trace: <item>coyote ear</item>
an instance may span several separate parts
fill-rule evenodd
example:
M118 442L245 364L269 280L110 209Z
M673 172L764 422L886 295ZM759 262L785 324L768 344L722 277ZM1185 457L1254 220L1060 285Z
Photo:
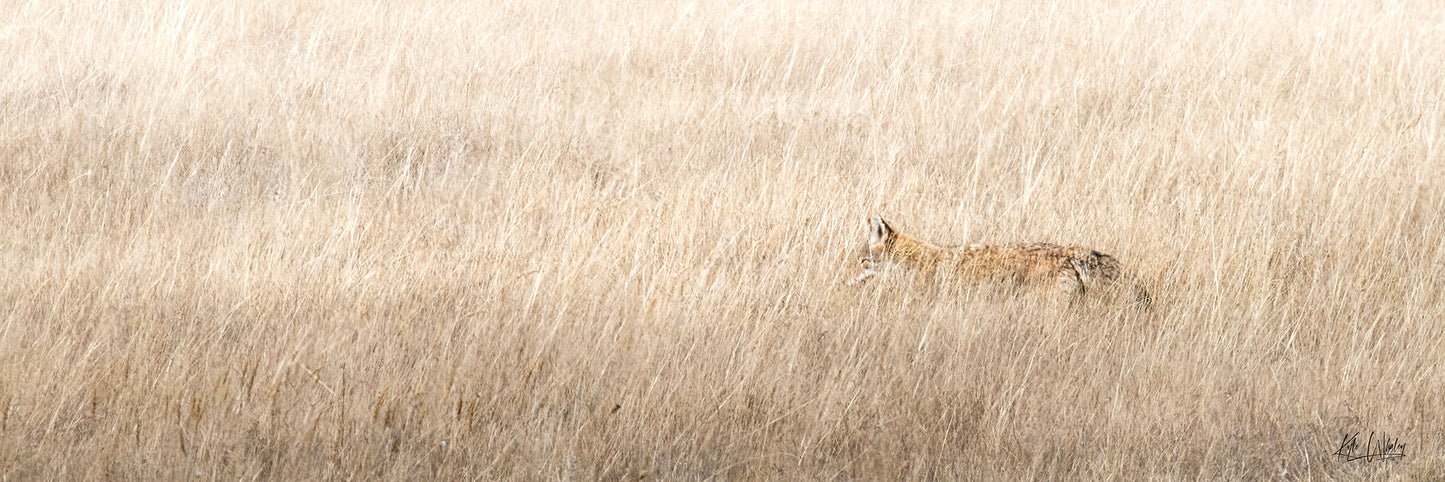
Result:
M890 238L894 231L882 217L875 216L870 218L869 223L869 246L878 245Z

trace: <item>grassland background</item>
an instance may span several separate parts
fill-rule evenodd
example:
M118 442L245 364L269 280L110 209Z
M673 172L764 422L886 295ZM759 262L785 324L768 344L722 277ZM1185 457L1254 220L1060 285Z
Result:
M739 479L1170 478L1421 478L1445 474L1445 298L1445 108L1445 12L1432 2L825 2L233 2L226 1L0 2L0 358L0 479L213 478ZM857 290L840 288L867 214L884 214L909 232L943 243L1031 240L1084 244L1117 255L1148 283L1157 303L1148 315L1106 305L1076 309L976 292L942 298L884 282ZM1403 461L1344 463L1330 456L1345 433L1385 431L1407 444Z

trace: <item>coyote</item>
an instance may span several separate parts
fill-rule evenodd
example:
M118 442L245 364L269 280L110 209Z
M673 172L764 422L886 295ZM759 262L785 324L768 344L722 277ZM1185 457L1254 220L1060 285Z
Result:
M1123 271L1119 263L1111 256L1087 248L1041 243L1022 243L999 245L973 245L945 248L907 236L895 230L887 221L875 216L865 222L869 239L860 254L861 273L845 283L851 286L859 285L882 273L889 267L898 267L913 271L918 279L973 284L996 282L1023 288L1052 285L1077 300L1089 293L1125 288L1131 290L1136 304L1147 307L1151 298L1137 280Z

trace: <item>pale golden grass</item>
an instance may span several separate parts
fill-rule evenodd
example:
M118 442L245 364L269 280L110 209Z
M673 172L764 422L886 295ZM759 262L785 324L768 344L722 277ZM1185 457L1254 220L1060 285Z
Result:
M0 376L0 479L363 478L582 479L1096 479L1423 478L1445 474L1445 298L1445 157L1445 15L1432 3L1181 1L1131 3L905 2L493 2L8 2L0 6ZM1068 308L974 290L943 298L885 282L855 290L841 288L868 214L884 214L911 234L942 243L1036 241L1086 245L1115 255L1148 283L1156 304L1146 315L1111 306ZM1375 431L1407 443L1404 460L1346 463L1330 456L1346 433Z

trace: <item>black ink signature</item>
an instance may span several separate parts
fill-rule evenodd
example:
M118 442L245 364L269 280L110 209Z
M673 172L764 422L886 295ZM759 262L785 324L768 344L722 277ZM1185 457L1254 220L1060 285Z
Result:
M1351 434L1346 434L1338 448L1333 455L1346 462L1360 460L1371 462L1375 460L1387 460L1404 458L1406 444L1400 442L1398 437L1391 439L1382 432L1379 439L1375 439L1375 433L1371 432L1365 444L1363 453L1359 452L1358 432ZM1379 450L1373 452L1374 448Z

